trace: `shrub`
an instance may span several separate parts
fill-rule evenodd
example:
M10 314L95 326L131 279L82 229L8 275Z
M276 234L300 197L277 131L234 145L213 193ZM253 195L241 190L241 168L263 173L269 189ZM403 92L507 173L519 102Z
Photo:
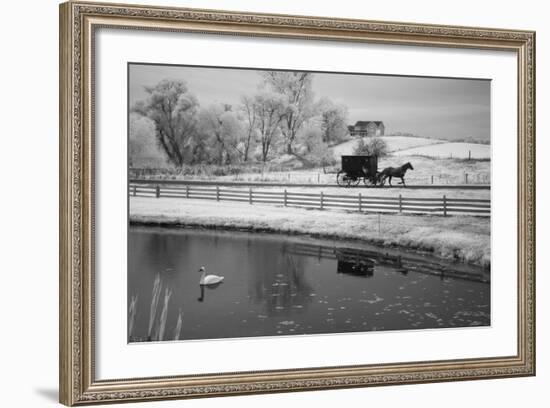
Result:
M386 156L388 152L388 148L386 142L380 138L374 137L370 137L365 139L361 138L358 143L354 150L354 155L374 155L379 157Z

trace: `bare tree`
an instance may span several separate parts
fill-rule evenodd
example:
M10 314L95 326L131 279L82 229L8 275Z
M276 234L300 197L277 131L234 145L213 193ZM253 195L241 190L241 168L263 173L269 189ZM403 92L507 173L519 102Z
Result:
M267 162L267 157L279 131L279 126L285 115L285 102L282 96L278 94L269 92L261 92L254 97L254 107L257 117L257 129L258 129L261 147L261 157L263 162Z
M323 98L319 103L320 116L321 122L322 138L323 142L330 144L343 140L348 133L347 122L347 115L348 117L347 107L343 105L337 105L329 99Z
M254 140L254 135L256 131L258 118L256 110L254 104L254 99L247 96L242 96L242 103L240 107L242 113L243 113L245 125L245 134L243 139L242 148L242 157L244 162L248 162L250 149Z
M132 110L152 120L155 125L155 129L157 140L171 162L179 168L184 164L184 153L196 132L198 100L189 91L184 81L164 79L152 87L144 87L149 97L135 104Z
M284 97L285 107L285 113L281 123L281 129L286 147L287 154L293 154L293 145L296 139L297 134L305 122L314 115L314 111L312 85L312 74L307 72L293 72L271 71L266 71L261 73L264 84Z

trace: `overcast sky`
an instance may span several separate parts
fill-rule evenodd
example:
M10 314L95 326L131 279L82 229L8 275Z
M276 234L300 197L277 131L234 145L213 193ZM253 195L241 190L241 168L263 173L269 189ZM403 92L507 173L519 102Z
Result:
M397 132L407 132L426 137L447 139L468 138L476 140L490 140L490 81L440 78L429 78L320 73L315 73L313 79L313 87L315 98L326 97L347 106L349 114L349 125L359 120L385 121L386 133ZM260 79L258 71L237 69L130 64L129 91L130 104L147 97L144 86L152 86L165 78L184 80L203 106L218 102L237 104L242 95L251 95L256 92Z

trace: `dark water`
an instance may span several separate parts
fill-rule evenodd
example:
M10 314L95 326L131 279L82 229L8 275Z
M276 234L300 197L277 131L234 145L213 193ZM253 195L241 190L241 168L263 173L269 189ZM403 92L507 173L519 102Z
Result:
M250 233L131 227L129 238L129 266L128 277L129 341L204 339L284 335L477 326L490 325L490 294L489 271L409 253L381 250L353 243ZM225 276L225 281L216 287L201 288L199 269L204 264L208 273Z

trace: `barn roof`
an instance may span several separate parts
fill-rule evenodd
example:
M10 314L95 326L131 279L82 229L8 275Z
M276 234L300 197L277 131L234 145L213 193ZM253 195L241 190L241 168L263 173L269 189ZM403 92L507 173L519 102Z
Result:
M357 121L355 125L353 126L366 126L370 123L372 122L373 123L378 127L384 122L380 121Z

